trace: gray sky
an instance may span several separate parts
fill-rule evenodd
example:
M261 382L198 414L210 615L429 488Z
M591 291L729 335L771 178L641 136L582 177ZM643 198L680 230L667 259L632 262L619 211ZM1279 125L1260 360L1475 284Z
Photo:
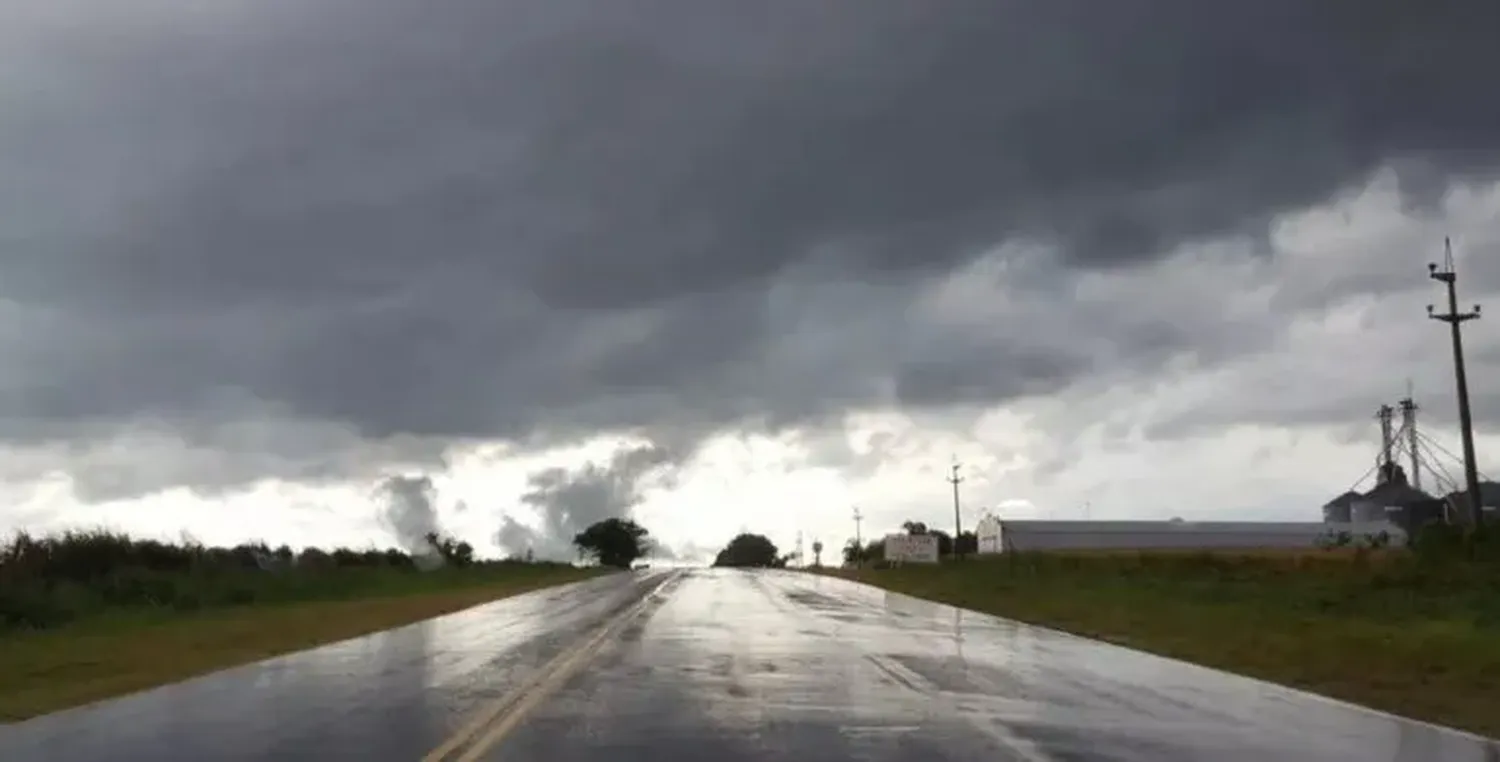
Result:
M948 415L1159 386L1189 357L1197 373L1305 374L1307 357L1268 361L1297 325L1361 299L1431 299L1421 268L1448 230L1465 243L1466 294L1500 290L1493 224L1483 211L1500 155L1500 108L1491 97L1500 9L1478 2L1403 3L1344 0L1216 4L1178 0L1024 3L960 0L521 2L351 0L104 3L0 1L0 437L14 453L2 475L19 489L64 472L82 504L147 497L183 485L210 500L270 479L309 485L371 484L395 468L444 472L455 447L510 441L522 450L570 445L609 431L642 434L684 465L710 437L739 431L828 432L859 411L891 408ZM1142 430L1165 440L1243 425L1339 427L1362 423L1373 391L1350 383L1277 394L1266 384L1167 405ZM1345 205L1316 224L1336 227L1362 197L1360 231L1391 231L1379 247L1340 255L1288 252L1287 219ZM1441 352L1376 372L1442 387ZM858 456L841 443L819 456L858 477ZM1482 383L1475 391L1487 424L1500 414L1500 397ZM1469 227L1454 229L1454 190L1471 195ZM584 491L537 485L521 507ZM1476 364L1500 367L1497 345L1476 336ZM610 506L641 499L628 479Z

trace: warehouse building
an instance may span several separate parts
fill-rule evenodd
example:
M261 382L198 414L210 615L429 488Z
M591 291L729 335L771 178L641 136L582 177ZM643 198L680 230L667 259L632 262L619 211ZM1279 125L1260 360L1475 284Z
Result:
M1346 533L1356 542L1384 541L1392 545L1405 544L1407 534L1397 525L1388 521L1327 523L1323 522L1211 522L1179 521L1004 520L988 515L976 525L979 553L1043 550L1092 550L1096 549L1151 550L1280 549L1317 548L1335 534Z

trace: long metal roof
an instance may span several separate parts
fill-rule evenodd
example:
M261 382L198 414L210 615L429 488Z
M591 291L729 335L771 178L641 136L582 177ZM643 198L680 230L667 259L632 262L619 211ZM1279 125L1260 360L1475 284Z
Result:
M1002 531L1026 531L1056 533L1161 533L1166 532L1195 533L1247 533L1302 535L1339 529L1354 530L1369 528L1377 530L1390 526L1389 522L1333 524L1318 521L1298 522L1246 522L1143 520L1021 520L1002 520Z

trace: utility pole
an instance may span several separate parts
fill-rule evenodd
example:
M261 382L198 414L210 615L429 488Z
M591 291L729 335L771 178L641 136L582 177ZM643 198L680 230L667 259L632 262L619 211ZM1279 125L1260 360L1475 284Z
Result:
M862 540L861 526L863 517L858 507L853 508L853 517L856 527L856 556L855 563L857 568L862 567L864 552L864 548Z
M1445 236L1445 260L1441 269L1437 263L1429 263L1429 274L1432 279L1443 283L1446 288L1448 311L1444 313L1434 313L1434 305L1428 304L1428 317L1450 324L1459 413L1468 497L1468 518L1473 527L1478 528L1482 522L1483 510L1478 476L1467 378L1462 345L1462 323L1480 318L1481 308L1476 304L1471 312L1459 313L1456 292L1456 271L1450 239Z
M959 484L964 480L959 474L960 464L955 462L951 467L951 475L947 480L952 484L955 527L953 546L955 560L962 560L962 555L959 544L962 532L961 527L961 517L959 491Z

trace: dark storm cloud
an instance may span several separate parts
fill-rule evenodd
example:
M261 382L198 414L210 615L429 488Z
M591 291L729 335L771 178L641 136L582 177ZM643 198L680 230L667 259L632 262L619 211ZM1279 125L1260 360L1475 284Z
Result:
M301 418L350 424L362 435L511 436L644 426L698 433L750 417L776 426L884 399L931 405L1008 397L1065 383L1097 361L1033 325L977 347L902 317L918 287L1006 239L1055 246L1061 266L1114 267L1142 261L1197 237L1260 233L1271 216L1319 201L1395 161L1416 204L1450 181L1487 176L1500 144L1500 104L1485 98L1500 52L1489 41L1500 7L1479 2L1113 2L621 2L256 2L188 12L187 5L156 1L127 16L103 4L0 3L0 142L0 296L12 300L0 417L10 438L64 437L70 426L147 416L226 417L218 401L227 387Z

